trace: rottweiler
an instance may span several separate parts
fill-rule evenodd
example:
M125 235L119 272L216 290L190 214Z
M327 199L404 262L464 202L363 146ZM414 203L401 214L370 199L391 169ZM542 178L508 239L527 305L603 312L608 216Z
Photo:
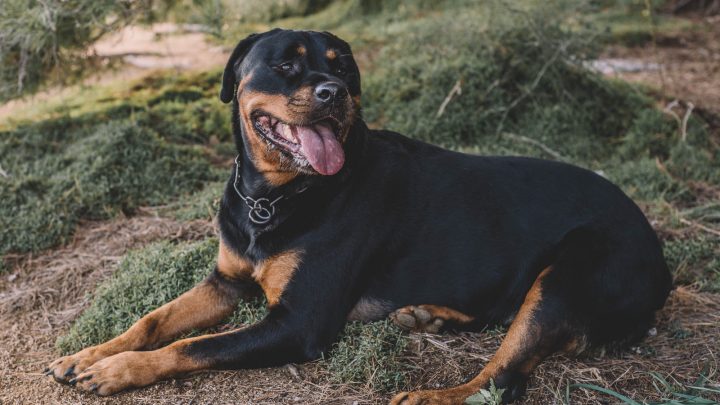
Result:
M510 403L523 395L529 375L545 357L557 352L578 352L587 346L636 341L645 335L670 292L672 281L658 238L639 208L617 187L596 173L564 163L530 158L476 156L450 151L388 131L368 129L362 118L360 73L348 43L330 33L276 29L242 39L233 51L224 70L220 100L232 104L232 125L238 154L218 211L220 239L216 268L201 284L150 313L117 338L54 361L45 372L56 379L103 396L196 370L268 367L316 359L333 345L347 321L374 321L389 318L410 331L477 330L492 325L509 325L504 341L479 375L455 388L400 393L391 404L458 404L492 382L504 390L503 400ZM227 332L180 340L155 350L149 350L189 330L214 325L232 313L238 301L261 292L266 296L269 314L256 324Z

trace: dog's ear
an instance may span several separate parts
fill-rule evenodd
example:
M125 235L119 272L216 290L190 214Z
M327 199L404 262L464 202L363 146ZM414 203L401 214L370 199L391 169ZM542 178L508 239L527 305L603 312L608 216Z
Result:
M224 103L228 103L233 100L235 93L236 76L235 75L235 68L244 58L255 43L261 38L266 35L279 31L279 29L272 29L274 30L259 34L252 34L239 42L233 51L227 63L223 73L222 86L220 93L220 100Z

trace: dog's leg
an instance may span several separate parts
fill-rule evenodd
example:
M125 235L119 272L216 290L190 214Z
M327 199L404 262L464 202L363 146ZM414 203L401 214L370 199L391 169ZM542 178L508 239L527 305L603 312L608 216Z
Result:
M504 340L496 353L479 375L469 382L451 389L422 391L398 394L392 401L392 405L443 404L462 404L466 398L488 386L492 380L497 388L504 388L503 401L508 402L516 399L523 395L528 376L541 361L545 357L554 352L569 347L574 340L569 328L563 320L563 314L559 313L561 307L554 299L543 292L543 280L552 268L548 268L540 274L528 293Z
M471 324L474 318L453 309L441 306L433 305L419 305L417 306L409 306L401 308L394 312L390 316L391 320L401 328L415 332L421 332L438 333L442 327L460 327Z
M276 366L292 362L301 362L316 359L335 342L356 299L347 292L355 282L354 277L358 273L337 271L344 262L336 262L324 255L306 255L300 260L301 252L306 250L294 249L257 264L255 270L258 279L270 296L277 294L277 299L269 299L269 313L263 320L247 327L224 333L181 340L154 351L128 351L100 360L78 375L74 380L79 388L102 395L109 395L128 388L142 386L183 373L207 369L232 369ZM321 239L319 243L324 246L325 240ZM288 270L297 267L296 271Z
M103 396L110 395L129 388L143 386L184 373L206 369L229 369L276 366L292 362L301 362L317 358L323 349L318 344L317 334L328 331L303 329L308 322L305 313L298 317L280 305L271 308L269 315L261 321L247 327L224 333L181 340L154 351L128 351L100 360L78 375L74 381L78 388Z
M206 280L174 300L153 311L138 321L124 333L105 343L85 349L75 354L62 357L56 360L47 368L46 373L53 376L59 382L67 382L99 360L123 352L148 348L171 339L194 328L206 328L219 322L232 313L240 296L256 288L248 279L252 269L249 263L234 255L221 243L217 267Z

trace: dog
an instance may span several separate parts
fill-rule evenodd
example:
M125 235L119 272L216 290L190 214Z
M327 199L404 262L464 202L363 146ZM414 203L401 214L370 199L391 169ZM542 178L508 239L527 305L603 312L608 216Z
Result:
M578 352L587 346L636 341L645 335L670 292L672 281L657 236L639 208L617 187L595 173L567 164L531 158L473 156L443 149L389 131L369 130L362 118L360 73L349 44L329 32L273 30L242 39L233 51L224 70L220 100L232 104L232 125L238 154L218 212L220 238L216 268L201 284L147 315L117 338L52 362L45 371L55 379L103 396L197 370L268 367L316 359L330 348L347 322L389 319L410 331L478 330L493 324L510 326L500 348L478 376L456 388L398 393L391 404L457 404L491 383L504 390L502 400L509 403L523 396L529 375L544 358L556 352ZM261 292L266 296L269 314L260 322L237 330L180 340L155 350L148 350L191 329L211 327L232 313L238 301Z

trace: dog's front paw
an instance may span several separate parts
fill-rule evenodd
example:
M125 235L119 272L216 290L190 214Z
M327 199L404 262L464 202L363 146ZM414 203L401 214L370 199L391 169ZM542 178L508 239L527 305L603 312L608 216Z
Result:
M439 404L439 398L436 397L432 391L416 391L412 392L405 392L398 394L391 400L390 405L426 405Z
M460 405L464 404L466 398L470 395L463 386L444 390L424 390L399 393L391 400L390 405Z
M111 395L130 388L146 386L158 380L157 370L158 364L154 364L148 357L146 352L124 352L100 360L76 376L70 383L76 384L77 388L103 396Z
M51 363L44 371L46 375L50 375L58 382L63 383L67 383L83 371L104 357L96 347L90 347L72 355L60 357Z

